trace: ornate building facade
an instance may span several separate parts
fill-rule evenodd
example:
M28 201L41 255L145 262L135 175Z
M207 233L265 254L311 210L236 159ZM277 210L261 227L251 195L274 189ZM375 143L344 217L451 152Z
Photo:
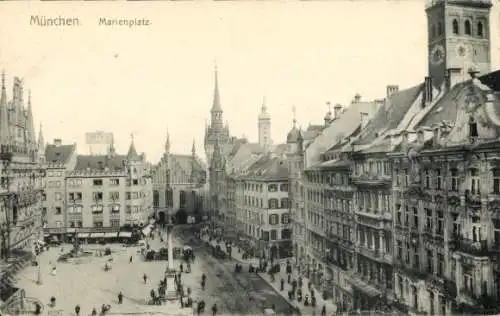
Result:
M171 146L169 133L167 133L164 155L156 165L152 167L153 175L153 198L154 212L157 219L160 223L164 223L168 215L172 216L180 210L185 211L187 215L198 217L202 216L203 206L203 200L202 189L206 182L206 174L205 167L196 153L194 140L192 146L191 155L171 154Z
M138 154L133 139L126 155L117 154L112 143L106 155L76 155L76 145L63 145L60 139L56 139L53 144L47 144L45 151L45 165L47 169L47 188L44 194L44 229L46 234L64 238L66 234L73 234L78 231L80 238L101 238L107 233L116 235L122 226L145 226L153 213L153 196L151 171L144 154Z
M363 103L358 95L348 108L333 115L327 113L323 130L311 139L304 150L291 158L299 158L304 164L303 169L291 167L290 176L292 204L295 256L320 289L332 297L340 310L365 309L381 309L388 305L411 314L447 315L456 313L489 314L499 313L496 303L500 297L500 281L498 265L500 230L496 216L497 193L500 189L500 175L496 161L499 142L500 71L490 73L490 1L437 1L431 2L426 9L428 20L428 75L421 84L401 90L395 85L388 85L384 99ZM292 144L298 144L298 139L293 130L289 135ZM305 200L303 211L300 203Z
M41 203L44 184L45 171L41 163L43 159L43 150L41 153L39 144L36 139L31 98L28 94L27 105L25 99L23 80L14 76L12 94L10 100L7 95L5 74L2 72L0 103L0 146L1 179L0 228L0 250L2 259L6 260L11 256L13 251L27 246L32 246L35 241L43 237L41 226ZM3 278L0 284L4 285Z

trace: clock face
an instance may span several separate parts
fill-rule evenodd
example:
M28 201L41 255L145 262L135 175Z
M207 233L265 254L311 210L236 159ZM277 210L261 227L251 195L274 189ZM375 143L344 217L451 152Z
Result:
M445 52L444 47L440 45L435 45L431 51L430 58L431 63L435 65L437 65L441 64L444 60L445 56Z
M457 56L462 57L462 58L467 56L469 52L468 47L464 44L460 43L459 45L458 43L456 50Z

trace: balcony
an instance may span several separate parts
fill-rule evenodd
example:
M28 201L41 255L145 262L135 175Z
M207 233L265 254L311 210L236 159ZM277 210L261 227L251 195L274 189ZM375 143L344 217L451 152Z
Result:
M479 241L475 241L467 239L460 238L460 239L454 241L455 245L455 251L462 253L467 254L478 257L486 257L491 255L492 251L488 249L487 242L486 240Z
M407 264L401 260L397 260L395 264L400 274L407 276L411 279L415 281L424 280L426 279L428 275L426 272L422 271L418 268L413 267L408 264Z
M429 275L426 281L427 285L431 288L435 289L446 297L450 299L455 299L457 294L457 290L456 283L441 276L434 274L430 275Z
M378 249L371 249L367 247L361 246L357 247L356 246L356 250L362 255L375 261L381 262L389 264L392 264L392 256L383 252Z
M351 178L354 185L355 184L359 185L380 186L389 185L392 183L392 179L390 175L381 175L376 173L370 172L365 172L361 174L353 174Z

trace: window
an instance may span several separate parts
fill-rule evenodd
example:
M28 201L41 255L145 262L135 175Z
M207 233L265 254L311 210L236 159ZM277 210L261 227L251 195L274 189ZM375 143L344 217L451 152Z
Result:
M119 213L120 211L120 205L112 205L111 208L111 212L114 213Z
M431 182L430 173L428 169L424 171L425 183L425 187L426 189L430 189L430 180Z
M396 205L396 211L397 209L396 218L396 224L401 225L402 223L402 214L401 205L397 204L399 205Z
M111 201L115 201L119 200L119 192L109 192L109 197Z
M103 184L103 183L102 179L94 179L93 181L93 185L96 186L102 186Z
M103 211L103 205L92 205L92 213L95 214L101 214Z
M75 222L71 221L69 223L70 228L75 228Z
M455 18L452 23L453 34L458 35L459 33L459 25L457 20Z
M288 184L281 184L280 187L280 191L284 192L288 192L289 189Z
M406 188L409 184L409 173L408 169L404 169L404 184Z
M138 185L138 179L133 179L132 181L132 185Z
M121 179L117 178L113 178L111 179L110 180L110 185L113 186L118 186L120 182L119 180Z
M292 233L291 229L282 229L281 232L281 239L291 239L292 237Z
M482 22L478 22L477 25L477 36L482 38L483 36L484 31Z
M458 170L456 169L451 169L451 191L456 192L458 192Z
M42 201L46 201L46 199L47 197L45 193L42 193Z
M78 228L82 228L83 226L83 225L82 221L77 221L77 226Z
M111 227L115 228L119 228L120 226L120 220L118 219L111 219L110 222Z
M413 222L414 228L418 230L419 228L419 218L418 209L417 207L413 207L413 212L414 218Z
M60 221L56 221L56 227L59 228L62 226L62 222Z
M456 238L457 237L461 234L461 226L459 221L459 217L458 214L454 213L452 213L453 229L453 233L452 237Z
M272 225L277 225L279 223L279 219L277 214L273 214L269 215L269 224Z
M277 190L278 189L276 184L269 184L268 187L268 191L271 192L276 192Z
M436 169L435 171L436 179L436 185L435 189L437 190L441 190L442 188L442 178L441 171L440 169Z
M67 209L68 214L69 213L73 213L74 211L74 207L73 206L69 206Z
M267 231L263 231L262 234L262 240L267 241L269 241L270 235L271 234Z
M430 233L432 233L433 229L433 214L432 209L427 208L425 209L426 215L426 221L425 230Z
M427 271L429 274L433 274L433 254L432 250L427 250Z
M282 214L281 217L281 223L284 224L288 224L290 223L289 214Z
M398 259L402 259L403 257L403 245L402 241L398 240L397 243L397 257Z
M471 115L469 118L469 137L478 137L478 130L476 121Z
M67 195L69 195L69 201L72 203L83 200L82 199L82 192L71 192Z
M437 213L437 229L436 234L441 235L443 235L444 229L444 215L442 210L438 210Z
M470 188L471 194L480 194L480 178L478 169L473 168L473 169L470 170L471 181L470 185L471 184Z
M103 222L101 221L94 221L93 223L93 227L98 228L102 228L103 226Z
M474 294L474 287L472 275L468 274L469 273L464 273L463 276L463 286L472 294Z
M277 209L279 208L279 204L278 199L272 198L274 199L269 199L268 202L268 208L271 209Z
M438 260L437 273L439 276L443 276L444 274L444 267L445 263L444 259L444 255L440 253L438 253Z
M472 34L471 25L470 21L468 20L467 19L464 23L464 32L466 35L470 35Z
M56 192L54 198L55 196L55 201L60 201L62 199L61 194L60 192Z
M103 200L103 192L93 192L93 201L98 202Z
M287 198L282 198L280 202L281 205L280 205L282 209L289 209L291 205L290 204L290 200Z
M277 238L277 231L275 230L271 230L270 233L270 239L272 240L276 240Z
M500 193L500 168L496 168L492 170L493 176L493 193L498 194Z
M55 214L57 215L61 215L62 214L62 210L61 207L55 207Z
M126 214L131 214L132 212L132 207L129 205L127 205L126 208Z

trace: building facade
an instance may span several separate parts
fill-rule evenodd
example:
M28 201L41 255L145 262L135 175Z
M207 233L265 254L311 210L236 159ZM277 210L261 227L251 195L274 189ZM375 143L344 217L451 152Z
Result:
M1 258L6 260L13 254L14 250L32 246L35 241L43 237L41 219L41 204L45 175L45 171L41 163L43 159L43 152L39 150L43 143L43 138L39 139L41 143L37 142L35 133L31 97L29 93L26 105L25 100L23 81L19 77L14 77L13 84L12 97L8 100L5 74L2 72L0 103L0 152L1 174L0 233L0 246ZM0 285L4 286L3 274Z
M304 161L304 168L289 168L292 197L295 257L300 263L305 262L306 273L321 274L317 286L335 301L339 310L396 308L400 313L421 314L498 314L496 303L500 297L498 260L500 237L496 212L497 195L500 185L497 163L499 114L495 109L500 105L500 71L490 73L490 42L489 23L490 1L432 1L426 9L428 20L428 75L422 83L401 91L397 85L387 85L385 99L372 101L370 106L356 107L362 103L359 94L345 111L335 109L335 115L327 113L323 130L311 140L306 149L289 158ZM292 144L299 144L295 136L293 128L289 136ZM304 212L300 206L302 196L306 202Z
M151 171L149 165L145 160L144 154L139 155L132 140L127 155L120 155L116 153L112 144L106 155L76 155L76 145L62 145L59 139L55 143L46 147L46 165L51 174L47 181L50 185L45 193L44 212L46 214L45 233L63 238L64 234L118 232L123 226L142 226L147 224L149 219L153 214L153 193Z
M196 154L194 141L190 155L171 154L170 147L170 136L167 134L164 154L160 161L152 168L153 176L153 186L154 210L156 218L160 223L164 223L168 215L172 216L181 210L189 216L193 216L199 220L203 215L203 188L206 182L206 172L205 167L201 160Z

